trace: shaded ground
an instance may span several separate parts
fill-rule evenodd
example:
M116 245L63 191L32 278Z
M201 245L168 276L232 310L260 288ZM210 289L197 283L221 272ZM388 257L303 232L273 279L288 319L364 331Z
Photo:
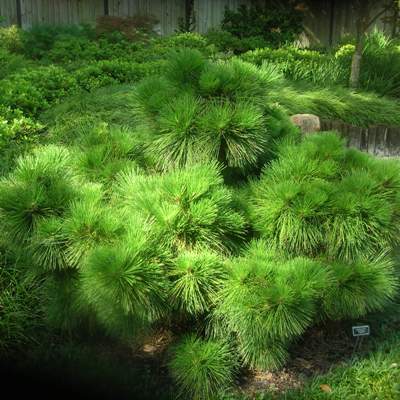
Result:
M4 362L0 375L3 387L12 390L15 395L26 393L31 397L33 394L54 396L58 398L113 399L152 399L169 400L175 398L173 386L169 377L166 363L168 354L167 350L173 338L169 331L161 331L155 335L146 339L144 345L139 348L131 344L117 345L113 342L88 340L84 343L68 343L55 341L38 350L21 354L12 361ZM338 371L353 368L352 360L367 358L377 345L385 340L385 335L400 329L400 321L386 322L372 320L364 322L370 323L372 336L365 339L359 348L355 348L356 341L351 335L351 323L343 324L334 323L321 327L312 327L290 350L291 358L285 367L278 371L245 373L240 378L239 386L234 396L241 399L266 398L297 398L302 393L308 393L313 382L317 382L315 391L330 393L331 387L325 384L325 374L331 370ZM321 376L322 386L318 381ZM286 392L292 397L286 397Z

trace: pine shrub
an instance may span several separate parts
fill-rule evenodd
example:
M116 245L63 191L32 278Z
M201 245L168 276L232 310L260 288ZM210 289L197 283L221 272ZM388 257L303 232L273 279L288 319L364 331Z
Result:
M333 133L326 133L306 138L300 146L289 145L282 150L281 157L265 170L259 182L253 185L253 199L250 207L255 229L285 255L290 256L306 255L315 256L326 254L331 258L346 261L353 261L367 255L372 255L382 251L390 251L398 241L398 230L400 177L397 164L393 162L378 160L345 148L341 139Z
M329 272L317 262L306 258L296 258L286 261L279 258L269 246L263 241L251 243L248 249L243 256L232 260L229 277L219 294L211 328L214 334L218 337L232 336L237 343L239 351L244 363L252 368L271 369L277 368L283 364L287 357L287 347L290 341L301 335L313 323L317 309L318 292L330 281Z
M51 145L36 150L33 154L22 157L17 161L17 166L11 175L1 181L0 200L0 206L4 226L11 243L26 242L30 239L40 221L47 217L54 216L62 216L67 208L70 201L77 196L78 180L70 164L71 159L68 151L64 148Z
M224 251L234 250L242 240L245 230L245 221L241 214L232 208L232 192L224 186L220 168L214 163L200 165L178 170L161 175L146 176L133 171L121 174L116 183L116 202L121 201L127 212L139 216L146 223L152 223L152 229L163 244L174 251L192 248L197 245L207 246L215 250Z
M251 168L260 168L260 164L272 156L271 150L275 141L293 132L293 127L287 122L276 129L273 124L268 124L269 108L265 106L269 84L279 78L274 70L266 67L260 68L237 59L213 62L205 59L201 53L194 49L181 49L170 56L163 74L157 77L148 78L139 83L134 94L136 102L135 111L136 119L148 135L146 142L147 152L159 170L168 170L182 167L203 161L218 161L223 165L234 171L245 171ZM275 113L274 119L286 119L281 115Z
M236 365L236 361L231 349L227 343L222 341L206 340L201 339L193 335L188 335L177 344L173 350L173 356L169 364L170 371L178 387L180 397L184 398L201 399L215 399L217 394L224 393L233 382L234 374Z
M172 280L171 287L171 298L173 306L178 310L189 315L197 316L208 312L214 304L218 293L227 277L227 271L219 255L206 249L197 249L190 251L182 251L174 261L169 274Z
M127 236L123 236L123 240L112 245L102 245L94 247L86 257L84 266L80 272L83 295L87 302L94 310L99 321L110 334L125 337L134 337L137 333L162 316L168 311L168 305L166 301L166 294L168 290L168 284L160 260L160 247L148 231L141 229L141 221L136 221L136 223ZM131 219L130 224L134 224Z

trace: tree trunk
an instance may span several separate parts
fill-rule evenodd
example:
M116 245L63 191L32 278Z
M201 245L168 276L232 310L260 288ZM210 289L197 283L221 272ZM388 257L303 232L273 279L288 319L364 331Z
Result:
M399 15L400 1L399 4L395 4L394 8L394 12L392 26L392 38L395 38L397 33L397 27L399 20Z
M351 88L358 88L359 84L360 76L360 71L362 55L363 47L363 40L361 39L357 44L356 46L355 53L353 54L351 66L351 70L350 81L349 83Z
M358 88L359 84L360 76L360 70L363 50L364 44L364 38L366 30L368 26L369 18L369 0L363 1L358 0L356 9L358 14L356 25L356 39L355 52L352 58L351 71L349 85L352 88Z

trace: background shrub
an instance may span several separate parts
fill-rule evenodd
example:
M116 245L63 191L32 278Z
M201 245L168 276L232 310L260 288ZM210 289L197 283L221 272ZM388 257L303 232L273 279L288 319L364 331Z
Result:
M302 30L302 12L291 2L284 2L278 6L271 7L249 6L242 5L235 11L226 8L224 18L221 24L222 29L227 31L240 38L262 38L267 43L273 46L281 45L285 43L294 41L296 37Z

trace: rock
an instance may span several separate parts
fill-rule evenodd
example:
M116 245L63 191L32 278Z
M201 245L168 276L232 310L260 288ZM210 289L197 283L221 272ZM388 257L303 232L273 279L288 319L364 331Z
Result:
M291 116L291 120L294 124L300 128L301 132L305 135L320 131L320 120L318 116L311 114L298 114Z

